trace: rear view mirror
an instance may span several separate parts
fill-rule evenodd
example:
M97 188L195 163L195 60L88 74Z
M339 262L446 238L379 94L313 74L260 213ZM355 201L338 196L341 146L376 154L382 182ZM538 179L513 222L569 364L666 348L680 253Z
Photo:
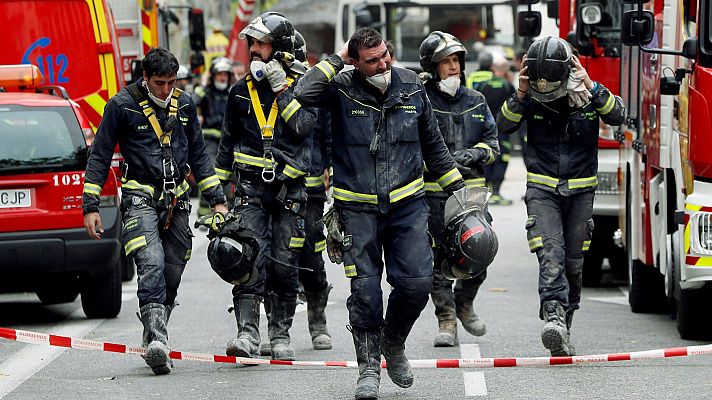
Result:
M691 37L686 39L683 45L682 52L682 56L689 59L696 59L697 55L698 41L697 37Z
M206 51L205 42L205 28L203 10L196 8L192 8L189 13L189 41L191 50L197 52Z
M354 6L351 11L355 14L355 20L357 27L362 27L371 26L373 23L373 19L370 12L367 8L367 4L364 0L364 2Z
M581 21L586 25L594 25L600 23L602 19L602 9L600 4L596 3L582 5L579 10L581 14Z
M517 16L517 34L522 37L531 37L538 36L541 32L542 24L541 13L537 11L520 11Z
M632 10L624 13L621 25L621 40L625 45L632 46L647 45L652 41L654 33L654 14L650 11L642 11L639 18L639 11Z
M547 4L547 14L548 18L554 19L558 19L559 17L559 0L548 0L546 6Z

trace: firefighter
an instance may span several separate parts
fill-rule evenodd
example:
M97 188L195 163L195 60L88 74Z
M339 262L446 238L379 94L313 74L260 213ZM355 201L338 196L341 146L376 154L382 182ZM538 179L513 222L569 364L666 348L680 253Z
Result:
M522 122L526 121L528 128L526 205L528 217L526 227L530 251L536 253L539 265L540 318L545 321L541 334L542 344L555 356L574 355L574 349L570 341L570 330L574 313L579 307L582 282L583 257L589 246L593 229L592 211L594 195L597 184L597 150L599 119L610 125L620 125L625 119L625 110L621 101L600 83L592 81L567 42L559 38L546 37L536 41L530 46L522 64L517 92L504 103L497 118L498 126L501 132L514 133Z
M260 276L254 284L235 286L232 291L237 325L237 338L228 341L226 353L233 356L258 357L260 340L259 330L259 303L265 296L271 310L267 315L272 359L293 360L295 355L290 343L289 333L295 312L298 288L297 261L305 240L306 185L305 178L309 168L311 144L310 135L315 119L315 111L302 106L293 96L293 82L298 78L277 55L287 58L286 53L294 54L294 28L290 21L279 13L267 12L254 19L239 33L239 39L247 39L251 58L250 72L230 89L222 135L216 161L216 170L221 180L228 181L234 177L236 184L236 195L233 210L241 226L252 234L260 245L256 263Z
M199 114L202 118L202 122L201 126L208 152L212 160L214 161L218 151L223 121L228 100L229 88L234 82L231 62L225 57L214 58L210 70L210 76L206 86L197 88L196 93L199 99L196 104L198 108ZM210 209L209 205L205 199L201 197L198 212L198 216L206 215L210 213ZM232 199L232 188L229 184L225 190L226 197L230 202Z
M451 193L465 185L444 143L424 87L414 72L391 66L391 60L385 43L379 33L371 27L358 29L341 50L307 71L296 90L298 100L305 105L328 108L332 119L332 163L334 171L333 195L336 205L325 217L327 228L327 250L332 262L343 263L346 277L350 278L351 292L347 305L359 369L355 399L377 398L380 381L381 353L386 357L390 379L399 387L410 387L413 382L413 373L404 352L406 339L414 323L427 303L432 286L432 254L427 230L428 208L424 198L424 164L444 190ZM381 284L384 254L387 280L392 287L384 320ZM346 62L353 65L354 70L338 74Z
M98 209L102 187L107 178L115 146L118 142L126 162L122 166L122 186L123 242L126 255L132 257L137 267L138 279L139 318L144 326L142 346L147 347L145 361L157 375L170 373L172 365L169 356L167 324L175 303L178 288L186 263L191 257L192 234L188 222L190 207L188 196L189 187L184 177L192 170L198 181L200 188L212 208L225 215L228 211L218 178L206 150L200 130L195 107L189 96L174 86L179 65L175 57L167 50L155 48L150 50L142 61L143 78L123 89L108 102L88 160L83 195L84 226L91 238L100 239L103 230Z
M481 51L478 60L480 64L479 70L471 73L468 79L468 86L480 92L485 96L490 110L494 110L495 117L502 105L515 92L514 88L505 77L506 71L506 63L494 63L493 55L489 52ZM500 189L503 182L510 157L512 146L509 136L499 132L498 139L500 152L495 161L484 169L487 185L493 192L488 204L497 205L511 205L512 201L501 196Z
M496 124L485 98L481 93L463 86L466 49L458 39L447 33L433 31L420 45L420 66L433 77L425 82L425 87L435 113L442 136L468 187L485 186L483 167L493 162L499 154ZM453 293L453 282L443 275L440 266L447 262L443 245L445 203L447 196L435 181L435 177L428 172L425 176L426 201L430 209L429 230L434 239L434 282L431 294L440 330L433 343L437 347L450 347L458 344L456 316L460 319L466 331L479 337L486 333L486 326L474 311L473 302L479 288L486 277L486 271L471 279L458 279Z

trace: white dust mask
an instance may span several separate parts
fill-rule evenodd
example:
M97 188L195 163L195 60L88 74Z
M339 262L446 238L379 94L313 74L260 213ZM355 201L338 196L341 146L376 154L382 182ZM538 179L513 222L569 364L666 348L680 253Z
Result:
M264 67L265 69L265 64L263 61L255 60L250 62L250 68L251 74L256 81L261 81L265 76Z
M391 81L391 69L388 69L386 72L368 77L366 77L366 81L370 84L377 88L381 93L385 93L388 88Z
M447 77L449 78L439 81L437 84L438 89L444 93L454 97L460 87L461 81L459 77Z
M226 82L214 82L214 86L219 90L222 91L228 88L228 83Z
M149 98L158 106L163 109L167 108L170 102L170 100L173 94L174 89L172 88L165 100L160 99L152 94L150 90L147 85L147 83L144 79L143 84L143 85L147 90Z

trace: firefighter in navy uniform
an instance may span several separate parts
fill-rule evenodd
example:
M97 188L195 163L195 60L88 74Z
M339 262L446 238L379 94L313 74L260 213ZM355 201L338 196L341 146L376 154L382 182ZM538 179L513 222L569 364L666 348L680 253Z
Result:
M425 81L425 87L437 119L440 132L468 187L485 186L483 166L492 163L499 154L496 124L485 98L481 93L463 86L466 49L457 38L447 33L433 31L420 45L420 65L432 78ZM440 330L433 343L437 347L449 347L458 344L456 316L460 319L466 331L479 337L486 333L485 323L474 312L473 301L486 276L485 272L472 279L458 279L453 293L453 281L446 278L439 267L446 261L442 245L444 229L444 212L447 195L434 180L438 177L426 172L425 177L426 200L430 208L429 229L434 239L434 282L431 294Z
M478 59L480 65L479 70L470 74L468 78L468 86L482 93L487 100L487 104L496 117L502 105L515 91L514 87L502 76L498 76L495 72L501 74L505 73L503 64L494 65L492 53L482 51ZM511 205L512 201L501 196L500 189L503 182L510 157L512 146L509 136L500 132L498 138L500 154L493 163L484 168L487 185L493 192L488 204L497 205Z
M268 297L268 333L273 359L293 360L295 355L290 343L289 331L294 317L298 290L297 260L305 242L304 221L307 199L305 181L310 162L311 141L310 136L315 120L315 111L302 106L293 96L293 83L297 76L290 68L286 60L294 51L294 27L282 14L267 12L254 19L239 35L241 39L247 39L252 60L249 74L234 85L230 90L221 140L216 163L216 170L221 180L228 181L234 178L236 183L236 195L233 211L242 227L253 235L259 244L259 253L255 261L261 277L252 285L234 286L233 299L237 325L237 338L228 341L226 353L234 356L259 357L259 304L263 297Z
M570 331L574 311L579 308L582 283L583 253L588 250L593 229L592 211L594 195L597 184L597 151L599 119L610 125L619 125L625 120L625 110L620 99L599 83L592 81L567 43L560 38L546 37L533 42L522 64L517 92L504 103L497 119L500 132L514 133L522 122L526 121L528 128L526 205L528 217L526 226L529 249L537 255L539 266L540 318L545 321L541 334L542 344L555 356L574 355L570 340Z
M208 82L207 86L196 88L196 94L199 99L196 105L202 118L202 123L201 125L207 149L212 161L217 155L230 86L234 83L232 72L232 63L225 57L217 57L212 60ZM208 202L201 196L199 206L198 213L199 217L210 213L210 208ZM229 184L225 189L227 200L232 201L232 188Z
M424 164L443 189L450 192L465 186L437 128L437 122L422 83L412 71L391 66L391 60L385 43L379 33L371 28L360 28L350 39L347 46L309 70L300 81L296 91L298 100L305 105L327 108L332 112L332 163L334 171L333 189L335 206L325 217L327 228L327 250L333 262L344 264L344 270L351 283L351 293L347 305L359 369L355 399L378 398L380 379L381 353L386 357L390 379L399 387L410 387L413 382L413 373L404 352L406 339L414 323L427 303L432 286L433 259L427 230L428 208L424 198ZM384 254L387 280L392 287L384 320L381 284ZM347 60L355 69L337 75Z
M155 374L167 374L172 370L169 355L167 326L170 315L174 307L181 276L191 255L192 234L188 224L190 205L188 198L189 187L184 177L192 170L205 197L216 211L227 213L224 197L212 163L207 154L194 105L190 97L179 89L173 88L179 66L175 57L165 49L155 48L148 52L142 62L143 78L125 88L108 102L87 165L83 196L84 225L92 238L101 239L102 226L98 211L101 189L107 178L115 146L119 144L124 158L122 184L123 243L127 256L132 257L137 267L138 281L139 317L144 327L143 346L148 348L144 358Z

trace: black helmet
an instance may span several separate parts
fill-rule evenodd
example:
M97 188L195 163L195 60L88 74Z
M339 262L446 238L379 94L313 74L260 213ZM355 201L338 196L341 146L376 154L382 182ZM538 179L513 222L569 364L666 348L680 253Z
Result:
M544 37L534 42L528 49L526 64L528 68L527 73L529 80L532 98L541 102L549 102L565 96L567 92L568 75L569 75L572 56L571 48L567 42L560 38L554 37Z
M255 283L259 276L255 261L259 251L259 247L257 241L243 230L230 229L228 225L214 238L210 241L208 248L208 260L213 270L225 281L231 284L247 286Z
M303 63L307 61L307 50L306 43L304 38L300 32L295 30L295 44L294 55L297 60Z
M420 59L420 64L425 72L435 73L437 64L453 53L457 53L459 60L461 71L464 71L465 65L465 55L467 51L460 41L453 35L439 31L434 31L427 36L421 44L419 49Z
M254 38L260 41L265 42L272 43L273 48L273 52L279 51L291 53L294 53L294 37L295 31L291 22L282 14L275 12L266 12L251 21L240 33L238 37L241 39L247 39Z

